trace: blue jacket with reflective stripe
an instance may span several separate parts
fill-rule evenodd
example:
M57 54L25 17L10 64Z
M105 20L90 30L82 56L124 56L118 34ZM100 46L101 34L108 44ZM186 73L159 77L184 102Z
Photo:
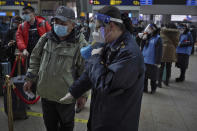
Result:
M191 32L186 33L188 34L181 34L180 37L179 43L180 43L176 50L176 53L180 53L184 54L191 55L192 47L193 39L191 33Z
M147 45L144 46L143 50L144 62L145 64L149 64L153 65L156 64L160 64L162 55L162 44L160 35L157 35L151 38L150 39Z

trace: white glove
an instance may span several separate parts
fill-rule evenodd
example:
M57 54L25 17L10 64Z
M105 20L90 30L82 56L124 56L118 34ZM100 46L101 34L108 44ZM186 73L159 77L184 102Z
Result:
M103 48L99 48L97 49L93 49L91 53L92 56L97 54L101 55L102 53Z
M74 97L69 93L68 93L58 101L62 102L70 99L74 99Z
M148 36L147 33L138 33L139 38L145 40L146 40Z
M144 33L138 33L139 38L142 39Z
M11 40L8 44L9 47L13 45L15 45L15 41L13 40Z
M159 64L155 64L156 67L159 68L160 68L160 65Z
M29 56L29 52L25 49L23 51L23 56L27 56L25 57Z
M147 33L146 35L145 33L142 38L144 40L146 40L148 37Z

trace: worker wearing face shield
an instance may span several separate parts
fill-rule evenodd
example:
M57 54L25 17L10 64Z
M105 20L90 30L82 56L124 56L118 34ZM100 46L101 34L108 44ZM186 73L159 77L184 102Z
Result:
M140 110L143 91L144 71L144 66L143 57L138 46L130 33L125 26L127 21L125 17L122 16L118 8L111 6L105 6L95 14L96 28L93 36L96 43L92 47L92 51L87 59L85 72L81 76L78 80L73 83L65 97L61 98L60 101L62 101L73 98L77 98L81 96L86 90L92 89L91 103L90 108L90 115L88 123L88 131L138 131Z
M144 62L146 66L145 78L144 83L144 92L148 93L148 79L152 80L151 81L151 94L154 94L156 91L157 86L156 83L159 77L159 65L161 64L162 52L162 43L157 26L154 24L149 24L146 28L144 32L145 32L142 37L142 38L144 41L144 43L142 51L144 58Z

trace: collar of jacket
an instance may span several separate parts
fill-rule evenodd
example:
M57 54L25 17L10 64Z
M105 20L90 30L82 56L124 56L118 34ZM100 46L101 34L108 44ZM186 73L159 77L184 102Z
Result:
M123 32L121 36L116 40L115 41L111 46L111 44L107 44L106 47L107 48L114 48L115 49L119 47L122 41L123 43L123 41L126 42L127 38L128 40L130 36L131 38L131 36L130 32L126 31L127 32Z
M80 36L80 32L81 33L79 28L81 27L76 26L72 31L67 37L65 40L62 40L70 43L75 43L79 41ZM47 33L47 38L56 42L59 44L61 42L62 42L59 38L55 33L52 25L52 30L51 31Z

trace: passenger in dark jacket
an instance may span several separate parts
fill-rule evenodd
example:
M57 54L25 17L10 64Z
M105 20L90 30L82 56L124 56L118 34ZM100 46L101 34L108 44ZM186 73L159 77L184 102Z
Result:
M20 16L16 16L12 18L12 22L11 29L9 29L7 33L5 38L5 42L3 43L5 43L5 47L7 52L7 57L9 58L9 62L10 60L12 67L15 60L15 51L17 47L16 40L16 34L18 27L22 22L22 18Z
M106 44L104 44L104 47L96 46L99 48L93 49L91 57L87 60L86 69L85 71L78 80L74 82L70 89L70 93L69 93L64 97L60 100L68 99L72 97L76 98L80 97L83 93L92 88L92 93L90 109L90 115L88 125L88 131L138 131L139 120L143 90L144 70L144 66L143 57L138 46L134 40L129 32L125 30L123 23L124 19L121 19L121 14L119 10L115 7L111 6L106 6L102 8L96 16L97 20L96 25L98 32L102 32L102 28L104 28L104 36ZM110 21L106 22L108 21L104 18L110 18ZM101 22L100 17L105 22Z
M176 82L183 82L185 79L185 75L187 67L188 69L189 61L189 56L191 55L192 49L193 39L191 33L187 27L186 25L181 25L180 28L181 35L180 36L179 44L176 50L177 56L177 61L176 66L181 69L180 77L178 78L176 78Z
M149 27L151 29L146 28L151 31L146 31L149 32L149 38L144 42L146 42L143 48L144 64L145 62L146 68L144 84L144 92L148 92L148 79L151 79L151 92L152 94L155 93L157 87L156 82L158 79L159 75L159 71L158 67L161 62L162 52L162 44L161 40L160 35L158 35L159 32L157 26L154 24L149 25Z

